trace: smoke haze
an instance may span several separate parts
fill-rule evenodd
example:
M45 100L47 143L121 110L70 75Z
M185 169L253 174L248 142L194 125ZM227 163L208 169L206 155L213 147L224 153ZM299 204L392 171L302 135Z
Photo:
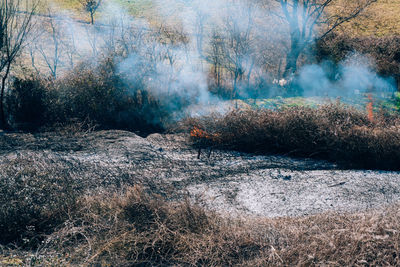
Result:
M262 8L252 1L208 0L202 1L165 0L153 2L158 15L156 20L151 22L143 18L134 18L116 2L110 0L102 2L101 13L94 26L77 22L69 17L66 12L60 12L61 20L55 19L57 29L61 36L63 49L60 56L60 62L70 68L80 60L91 60L94 65L103 57L113 54L118 54L118 72L132 92L144 88L150 92L165 106L169 109L174 118L179 118L188 113L195 115L202 115L216 105L222 113L226 108L221 98L210 92L215 88L225 87L227 92L225 98L239 97L246 98L301 95L306 97L317 96L334 98L338 96L352 98L370 92L389 95L396 91L393 80L379 77L376 73L370 60L366 57L354 53L338 64L326 61L319 64L312 64L301 67L297 77L285 82L284 87L273 81L280 81L280 68L288 46L287 25L274 15L280 10L275 8ZM50 32L46 31L41 34L41 42L47 42L47 48L54 48ZM53 49L47 49L48 58L52 58ZM35 57L43 57L43 53L37 53Z

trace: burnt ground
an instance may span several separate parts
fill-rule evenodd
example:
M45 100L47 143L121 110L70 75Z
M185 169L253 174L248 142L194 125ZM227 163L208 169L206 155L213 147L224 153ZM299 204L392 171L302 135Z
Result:
M142 183L147 189L172 199L179 199L188 196L194 201L223 213L245 216L251 215L272 217L283 216L297 216L320 213L326 211L360 211L398 202L400 198L400 172L392 172L361 170L341 170L336 164L308 159L297 159L281 156L259 156L231 151L213 150L209 158L207 149L202 151L198 160L198 150L191 147L186 135L174 134L165 135L155 134L143 138L129 132L121 131L97 131L99 132L69 134L51 133L30 134L24 133L0 133L0 178L10 174L1 171L8 164L18 164L23 161L28 161L39 171L53 165L64 170L77 179L90 191L99 187L104 189ZM19 167L15 165L13 170L18 171Z

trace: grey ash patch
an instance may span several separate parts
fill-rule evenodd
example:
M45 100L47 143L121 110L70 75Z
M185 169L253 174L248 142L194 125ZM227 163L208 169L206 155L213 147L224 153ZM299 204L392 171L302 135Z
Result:
M46 133L36 134L4 133L0 135L0 179L20 170L16 167L4 169L13 159L30 160L33 168L40 170L50 167L56 173L62 170L79 180L87 189L118 187L140 183L145 185L148 189L172 199L178 199L188 195L200 204L223 213L274 217L279 216L298 216L318 213L326 211L360 211L400 201L400 172L391 172L356 170L340 170L335 164L308 159L296 159L280 156L259 156L231 151L214 150L209 158L206 150L201 153L200 159L197 158L198 150L191 147L185 135L179 134L155 134L142 138L132 133L123 131L100 131L86 134L68 134Z

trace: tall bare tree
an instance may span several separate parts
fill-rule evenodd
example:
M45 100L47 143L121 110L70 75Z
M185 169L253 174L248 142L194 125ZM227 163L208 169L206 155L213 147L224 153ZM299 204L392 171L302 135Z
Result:
M254 48L252 32L254 28L253 14L254 8L250 5L244 10L240 10L240 14L235 14L236 17L230 16L227 17L224 29L225 33L225 40L226 42L224 48L225 63L226 63L225 67L231 75L232 85L232 91L231 98L237 97L239 88L246 79L248 84L254 65Z
M50 71L51 76L55 79L57 78L57 74L58 68L61 62L62 48L62 43L61 32L59 28L56 24L55 17L52 15L49 9L49 17L46 33L47 31L50 38L49 42L45 36L44 43L39 42L36 46L40 54L45 62L47 66Z
M26 1L18 0L0 0L0 72L1 80L0 103L0 125L2 129L7 128L7 124L4 107L4 98L7 79L10 73L13 64L25 45L29 33L33 27L32 17L36 9L38 2L36 1L24 0Z
M342 13L338 12L327 12L328 9L338 4L338 0L274 0L280 4L281 10L283 15L281 16L287 23L289 27L290 41L290 46L287 53L286 61L286 65L283 76L285 77L296 71L297 67L297 62L301 54L308 47L316 40L323 38L339 26L346 22L347 22L358 16L366 7L367 7L378 0L363 0L345 1L347 8Z
M212 77L212 81L217 90L221 89L222 83L222 77L225 64L226 66L224 53L225 51L225 38L221 33L214 29L212 33L210 38L210 42L208 50L206 50L206 54L205 59L211 66Z

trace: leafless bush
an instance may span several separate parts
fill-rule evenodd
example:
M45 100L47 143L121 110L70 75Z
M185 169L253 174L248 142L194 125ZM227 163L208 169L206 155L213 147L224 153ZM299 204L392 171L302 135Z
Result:
M42 126L47 122L55 120L54 111L57 109L56 104L56 95L54 95L54 91L48 89L50 83L47 80L39 78L35 75L30 77L22 78L15 78L11 86L12 90L10 90L6 98L6 106L8 111L9 121L11 121L14 127L25 130L31 130Z
M398 163L400 143L400 118L396 115L378 114L372 123L365 113L339 105L324 105L316 109L304 107L291 107L275 111L266 109L256 110L235 110L221 117L210 117L197 120L193 119L186 122L189 131L196 126L207 132L211 133L219 138L208 139L206 144L249 152L264 153L282 153L295 156L301 156L321 158L343 163L348 166L384 169L399 169ZM195 144L203 142L206 137L193 137Z
M54 151L50 153L43 152L37 153L21 149L20 144L25 148L29 146L23 137L9 137L0 139L1 147L5 149L8 144L22 151L14 156L2 158L0 165L0 245L8 245L13 244L24 248L33 249L41 245L44 237L59 228L76 210L78 198L91 191L98 191L105 187L110 191L114 191L124 185L130 185L135 182L130 176L120 169L112 170L106 166L97 166L94 171L93 167L78 160L63 156L63 151L79 150L82 145L74 142L77 136L66 135L62 137L65 143L57 142L47 142L46 134L42 134L41 148L37 146L34 148Z
M159 103L146 88L136 84L132 85L125 82L117 70L116 62L119 58L110 56L97 64L82 63L78 65L71 71L63 77L56 80L52 79L46 79L37 75L25 78L16 78L6 100L9 119L15 127L20 129L37 130L41 127L46 126L48 130L50 126L68 125L83 126L88 129L95 125L99 128L108 129L122 129L135 131L144 135L149 133L163 131L164 122L168 120L168 108Z

